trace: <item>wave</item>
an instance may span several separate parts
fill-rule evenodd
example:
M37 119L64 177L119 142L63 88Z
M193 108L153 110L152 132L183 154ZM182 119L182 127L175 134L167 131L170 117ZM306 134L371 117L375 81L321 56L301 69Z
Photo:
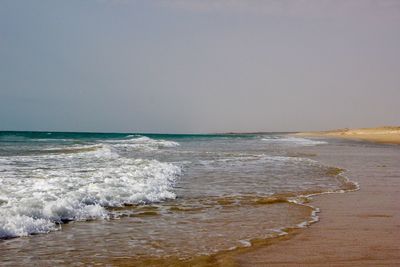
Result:
M325 141L313 140L304 138L294 137L283 137L279 138L264 138L261 140L272 143L276 143L299 146L312 146L316 145L327 144L327 142Z
M284 156L280 156L264 154L250 154L240 153L234 154L221 154L221 158L203 160L199 160L199 163L207 167L220 166L222 163L226 168L239 167L249 167L248 164L253 163L260 164L261 167L266 164L270 164L276 166L284 164L298 164L305 165L305 164L318 166L322 166L317 161L307 158L296 157Z
M100 145L86 145L82 146L72 146L60 148L61 147L49 148L40 150L40 152L45 153L64 154L79 153L86 152L90 152L95 151L102 148L102 146Z
M176 198L173 189L174 185L181 172L179 167L169 163L160 162L156 160L117 158L111 161L106 158L99 164L95 165L88 163L94 159L90 157L89 161L83 161L67 159L56 168L45 168L46 165L34 167L28 172L32 175L15 179L20 170L8 168L4 175L0 176L0 183L2 187L0 191L0 197L2 201L0 213L0 238L8 238L52 231L57 229L57 225L67 221L106 219L111 216L106 207L118 207L128 204L135 204L157 202L167 199ZM79 165L87 163L85 167Z
M100 157L108 155L116 154L120 151L129 151L150 152L165 148L171 148L179 146L180 144L173 141L152 139L147 137L131 135L135 138L123 139L106 139L91 141L72 141L68 139L38 139L23 147L20 145L15 151L7 151L9 156L26 156L30 157L32 156L57 157L57 155L64 156L68 154L76 154L89 153L96 154ZM45 142L44 144L35 144L36 141Z
M154 139L147 137L143 136L122 140L112 140L104 141L105 143L112 144L113 147L124 149L132 149L144 151L152 151L164 148L172 148L181 145L177 142L159 139Z

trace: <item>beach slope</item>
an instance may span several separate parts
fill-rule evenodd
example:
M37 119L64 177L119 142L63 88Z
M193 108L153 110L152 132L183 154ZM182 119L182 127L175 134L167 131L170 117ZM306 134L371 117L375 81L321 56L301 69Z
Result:
M400 266L400 211L399 207L400 199L400 151L398 146L384 145L378 145L367 143L361 145L350 140L343 139L330 142L326 146L307 148L307 151L318 154L316 159L324 164L340 167L346 169L345 175L351 180L359 183L360 191L341 194L327 194L314 197L311 204L321 209L319 222L284 241L239 255L236 259L240 266L396 266ZM370 131L372 136L381 134Z
M310 132L299 132L294 135L301 136L327 137L340 138L356 139L375 142L381 143L394 144L400 144L400 127L388 126L383 127L369 128L350 129L346 128L342 129L328 131Z

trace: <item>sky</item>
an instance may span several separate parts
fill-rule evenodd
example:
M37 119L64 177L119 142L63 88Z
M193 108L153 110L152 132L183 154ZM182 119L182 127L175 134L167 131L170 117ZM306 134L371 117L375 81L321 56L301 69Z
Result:
M349 127L370 127L388 125L400 125L400 1L394 0L154 0L37 0L33 1L13 0L0 0L0 130L86 131L107 132L198 133L244 131L289 131L322 130Z

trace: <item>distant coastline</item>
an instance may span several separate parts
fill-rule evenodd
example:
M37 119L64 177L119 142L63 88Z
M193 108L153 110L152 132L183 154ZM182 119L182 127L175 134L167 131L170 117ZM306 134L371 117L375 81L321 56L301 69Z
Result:
M374 142L380 143L391 144L400 144L400 126L383 126L385 127L366 128L352 129L344 128L346 129L341 129L326 131L302 132L293 134L297 136L322 137L345 138L350 139L355 139Z

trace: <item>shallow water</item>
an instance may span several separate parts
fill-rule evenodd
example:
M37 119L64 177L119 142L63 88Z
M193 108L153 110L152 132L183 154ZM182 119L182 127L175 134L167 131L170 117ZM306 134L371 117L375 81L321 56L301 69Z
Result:
M163 135L1 132L0 137L0 227L0 250L3 263L29 264L32 260L37 264L57 264L102 263L111 258L126 258L137 259L146 258L175 257L184 259L248 245L253 238L266 238L279 234L283 228L295 226L310 219L311 209L287 201L303 193L341 190L343 184L334 170L296 152L300 148L326 145L325 141L291 137L281 134L235 135Z

